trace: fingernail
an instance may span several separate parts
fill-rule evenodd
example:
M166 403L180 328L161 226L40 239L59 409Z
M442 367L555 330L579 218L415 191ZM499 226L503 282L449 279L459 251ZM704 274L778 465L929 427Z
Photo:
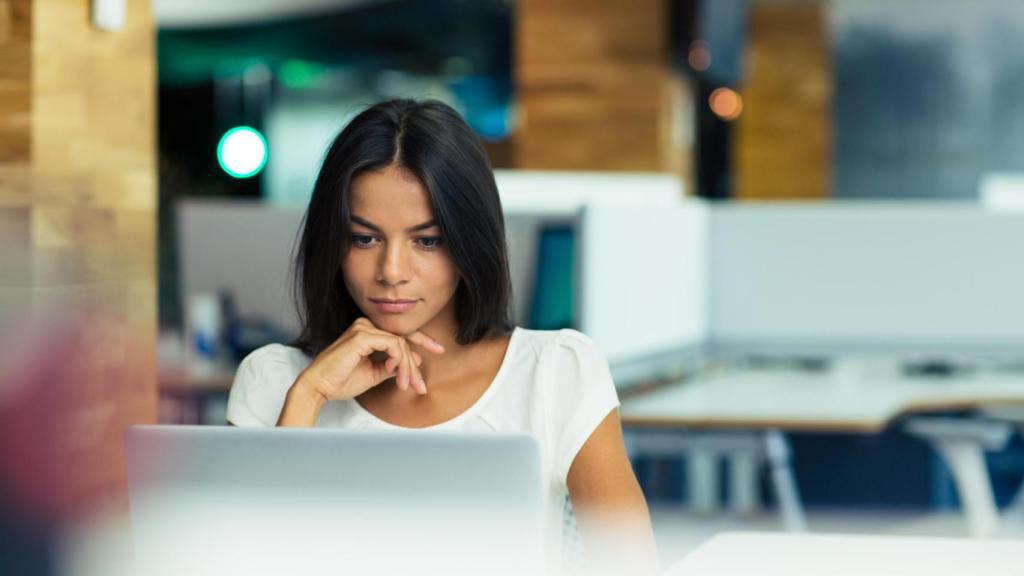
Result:
M421 394L426 394L427 390L425 382L422 378L421 378L417 380L419 389Z

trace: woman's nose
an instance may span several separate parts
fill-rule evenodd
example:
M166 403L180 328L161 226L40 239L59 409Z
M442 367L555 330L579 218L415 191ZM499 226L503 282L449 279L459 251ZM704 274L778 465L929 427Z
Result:
M409 270L407 249L399 243L390 243L383 252L378 278L384 285L398 285L408 282L409 278Z

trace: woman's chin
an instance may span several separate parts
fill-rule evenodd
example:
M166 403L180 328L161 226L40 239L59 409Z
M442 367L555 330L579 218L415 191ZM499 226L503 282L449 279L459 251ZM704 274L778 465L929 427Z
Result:
M378 329L398 335L405 335L416 331L421 327L421 323L409 316L405 315L384 315L376 314L368 317Z

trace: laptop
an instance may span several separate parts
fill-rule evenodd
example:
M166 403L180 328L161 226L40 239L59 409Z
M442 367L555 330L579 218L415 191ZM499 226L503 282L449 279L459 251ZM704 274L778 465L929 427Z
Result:
M544 499L538 444L528 435L483 434L431 431L364 431L309 429L270 429L198 426L133 426L126 431L125 442L133 541L139 575L180 575L417 574L542 574L544 567Z

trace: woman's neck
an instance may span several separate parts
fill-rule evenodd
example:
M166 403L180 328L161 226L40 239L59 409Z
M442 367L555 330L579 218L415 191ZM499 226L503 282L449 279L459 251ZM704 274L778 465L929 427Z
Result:
M445 347L444 354L434 354L415 345L411 347L422 357L422 363L419 368L429 388L432 382L442 384L453 379L461 379L465 374L474 372L479 368L477 360L486 362L488 354L479 354L494 344L495 339L486 337L478 342L467 344L460 344L457 339L458 327L453 314L440 314L419 330Z

